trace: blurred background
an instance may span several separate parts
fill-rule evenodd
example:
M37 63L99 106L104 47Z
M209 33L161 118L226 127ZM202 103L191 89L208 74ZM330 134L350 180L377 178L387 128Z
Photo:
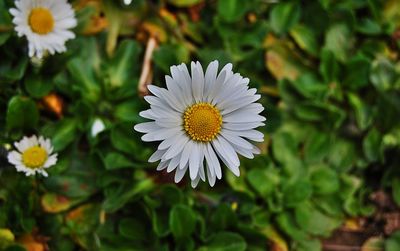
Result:
M29 59L26 39L16 37L8 10L15 5L13 0L0 0L0 250L17 251L47 251L97 250L108 251L163 250L236 251L246 250L295 251L400 251L400 85L400 0L359 0L277 1L269 0L70 0L77 15L76 39L67 42L68 52L40 59ZM175 185L171 174L155 171L156 164L146 163L157 144L141 143L140 134L133 131L133 125L143 121L137 114L148 107L143 98L148 83L165 86L164 78L171 65L199 60L204 67L215 58L222 64L232 62L235 71L250 79L250 86L257 88L265 108L266 126L260 129L265 135L265 142L258 145L263 153L252 160L241 159L241 175L238 179L224 168L223 179L212 188L205 183L192 190L188 178ZM6 161L12 142L31 134L43 135L50 138L59 157L57 164L48 170L49 177L26 177Z

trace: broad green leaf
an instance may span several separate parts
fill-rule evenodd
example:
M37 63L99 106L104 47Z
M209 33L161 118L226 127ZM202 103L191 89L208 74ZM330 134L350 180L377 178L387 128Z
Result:
M336 228L341 225L342 222L341 219L336 219L328 216L324 214L317 209L308 202L298 205L295 210L296 220L297 224L304 230L312 234L326 237L330 236L331 232Z
M203 1L204 0L167 0L167 2L177 7L189 7L197 4Z
M350 51L353 47L354 41L350 28L346 24L342 23L336 23L330 27L325 36L325 44L324 48L331 51L335 56L338 61L345 62L349 57Z
M106 198L103 202L102 207L105 211L111 213L116 211L124 206L125 204L141 195L142 194L147 192L153 189L154 184L152 180L148 179L145 179L135 183L130 182L129 181L130 185L126 184L121 184L120 186L111 188L105 190L105 194Z
M184 205L176 205L171 209L169 219L169 225L172 233L175 238L179 240L179 239L183 239L188 237L194 232L196 224L196 216L194 212L188 207Z
M249 1L245 1L245 2L238 0L220 0L222 1L218 1L218 7L217 5L218 14L222 19L228 22L233 22L237 21L241 18L243 17L247 10L247 6Z
M337 61L333 52L328 49L323 49L321 55L321 62L319 67L319 71L322 75L326 83L330 83L334 81L337 81L339 76L340 71L339 65Z
M115 107L114 116L122 121L127 121L133 123L137 123L142 121L141 117L138 115L140 111L139 101L131 100L133 101L127 101L118 105Z
M381 158L383 154L382 143L382 137L380 133L377 129L373 128L368 132L368 133L364 139L363 142L363 150L367 160L372 161L376 161Z
M200 248L199 251L242 251L246 250L247 244L242 236L236 233L228 232L218 232L218 233L214 235L209 243L205 246Z
M331 194L339 190L340 185L340 181L338 176L336 172L328 167L320 167L312 172L311 177L311 182L313 186L313 191L318 194Z
M74 85L76 89L80 90L82 96L86 99L92 102L97 102L100 97L101 86L99 80L96 78L94 70L91 65L82 58L77 57L72 60L68 62L67 67L75 82Z
M47 135L51 137L51 141L55 151L60 151L64 149L65 148L76 139L77 130L76 125L76 121L72 119L64 119L55 124L50 127L48 127L44 134Z
M149 234L144 225L139 220L141 219L131 218L124 218L120 221L119 226L119 231L121 235L129 239L134 240L146 240L146 234Z
M360 57L354 57L349 60L346 64L346 69L345 73L344 84L349 88L353 90L354 90L367 86L369 83L368 79L370 68L370 62L367 58L359 56Z
M114 170L124 168L129 168L134 167L134 164L126 157L122 154L114 152L112 152L107 154L104 160L106 169L109 170Z
M393 198L397 205L400 205L400 178L394 178L392 181L392 194Z
M26 97L19 96L15 96L10 99L8 105L6 118L8 130L17 129L31 129L36 127L38 123L39 119L39 113L36 105L34 101Z
M291 207L296 206L300 203L306 200L311 197L312 191L312 187L310 182L306 180L299 180L301 181L297 181L293 184L286 185L283 191L284 193L284 201L286 206Z
M297 24L290 30L290 34L294 39L301 49L302 49L309 53L313 56L318 56L319 48L316 36L313 30L311 29L307 26L301 24Z
M53 84L50 79L43 77L39 75L29 75L25 81L25 87L28 92L31 96L36 98L40 98L46 95L52 90L53 86Z
M385 242L385 251L395 251L400 250L400 231L395 231Z
M293 215L288 212L284 212L284 213L279 214L276 216L276 220L278 225L281 230L292 238L297 241L303 241L301 240L307 239L308 235L301 229L299 227L296 223Z
M164 45L159 47L154 53L154 61L156 65L162 69L165 73L169 73L171 65L176 65L190 61L189 60L189 52L187 48L183 45L181 44L173 44L171 45Z
M278 172L274 169L263 170L263 169L258 168L256 169L252 169L247 175L247 179L250 184L263 198L267 198L275 189L276 187L280 182L280 177Z
M281 2L277 4L276 4L271 11L270 16L270 20L269 20L272 28L276 33L281 34L285 33L286 32L292 28L299 20L301 15L301 10L299 5L295 2Z
M349 102L352 107L354 111L357 124L360 129L363 130L367 129L373 121L372 113L372 109L361 99L355 94L351 93L348 93L348 96Z
M129 85L132 89L136 89L137 83L133 80L135 75L137 75L140 68L139 63L138 57L140 52L139 44L134 41L129 40L125 40L119 45L118 49L115 54L112 58L107 68L107 75L109 83L112 88L120 87L124 85Z

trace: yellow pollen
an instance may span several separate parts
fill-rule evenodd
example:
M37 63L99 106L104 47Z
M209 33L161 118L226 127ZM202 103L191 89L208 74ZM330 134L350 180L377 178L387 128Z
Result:
M221 129L222 121L222 117L218 109L212 105L208 103L198 103L191 106L185 110L183 118L184 122L184 129L191 139L197 141L208 142L214 139Z
M48 157L47 153L45 149L39 146L34 146L29 148L22 153L22 161L25 166L29 168L34 169L42 167L45 163Z
M47 9L45 8L39 7L37 8L33 8L30 13L28 22L33 32L43 35L47 34L53 31L54 25L54 19L51 12Z

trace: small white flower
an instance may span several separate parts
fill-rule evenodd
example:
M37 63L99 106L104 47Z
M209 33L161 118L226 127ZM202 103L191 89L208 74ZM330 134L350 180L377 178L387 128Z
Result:
M38 139L36 135L29 137L24 137L21 141L13 143L18 151L13 151L9 152L8 157L8 161L15 166L18 172L25 172L26 176L35 175L33 174L39 173L46 177L48 176L47 172L44 169L48 168L54 165L57 161L57 154L52 154L53 148L49 139L44 139L41 135Z
M260 103L255 103L261 96L257 94L255 88L249 89L249 78L243 78L240 74L232 72L232 64L225 65L218 75L218 61L213 61L208 66L205 73L199 62L191 64L191 76L185 64L171 67L172 77L166 75L166 83L167 89L149 85L148 89L156 96L146 96L145 100L150 104L151 109L141 112L140 116L155 121L138 124L134 127L137 132L147 133L141 137L143 141L161 141L156 152L150 157L149 162L161 160L156 170L162 170L166 168L168 173L175 170L175 182L179 182L183 177L188 169L192 185L195 188L201 178L205 182L205 172L207 174L209 185L214 186L216 178L221 179L222 175L220 159L236 176L240 175L238 154L252 159L255 154L259 154L260 150L249 141L263 142L264 134L254 129L264 125L265 118L259 115L264 109Z
M67 40L75 38L75 34L69 30L77 25L74 12L70 4L65 0L16 0L15 3L16 8L12 8L8 11L14 16L13 21L18 37L26 36L29 46L29 56L31 57L35 56L41 59L46 50L52 55L56 52L60 53L66 51L65 43Z
M102 120L98 118L96 118L92 125L91 130L91 136L94 137L95 137L100 133L105 130L105 126Z

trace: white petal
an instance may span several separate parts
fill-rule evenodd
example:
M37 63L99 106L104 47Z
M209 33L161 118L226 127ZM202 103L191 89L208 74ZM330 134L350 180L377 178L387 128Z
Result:
M207 146L207 150L209 157L209 162L212 166L214 169L214 171L218 179L221 179L222 177L222 172L221 168L220 163L215 153L215 152L210 143Z
M203 70L201 66L197 61L197 63L191 62L192 82L192 90L193 96L196 102L201 102L203 97L204 89L204 75Z
M188 141L184 148L182 152L179 168L179 169L183 169L188 163L191 153L192 155L192 150L194 147L194 142L190 140L191 141Z
M183 167L185 168L179 169L181 168L176 169L175 175L174 179L175 183L179 183L181 181L185 174L188 168L188 163Z
M224 128L221 132L221 135L228 141L233 144L243 148L246 149L251 150L253 147L253 145L247 141L237 135L237 134L225 129Z
M152 154L149 159L148 162L153 163L161 159L161 158L164 154L167 151L165 150L158 150Z
M208 97L210 91L215 84L217 75L218 68L218 64L219 64L217 60L213 60L208 66L206 70L205 76L204 95L206 97Z
M155 122L143 122L145 123L141 123L134 126L134 130L138 131L139 132L146 133L154 131L157 131L161 129L160 125L159 127Z
M21 165L22 163L22 155L16 151L11 151L10 153L9 151L7 158L8 158L8 162L14 165Z
M177 138L179 138L176 144L172 145L163 156L162 159L170 159L181 153L184 148L186 144L189 140L189 138L185 136L180 136Z
M199 168L200 162L201 153L200 152L200 144L198 143L194 143L192 149L191 154L189 160L189 171L191 180L195 180L198 175Z

